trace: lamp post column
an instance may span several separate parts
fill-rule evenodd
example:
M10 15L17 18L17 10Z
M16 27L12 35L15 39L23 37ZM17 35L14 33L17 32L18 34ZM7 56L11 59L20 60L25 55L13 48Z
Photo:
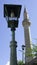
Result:
M8 4L4 4L4 16L6 19L8 24L8 28L11 28L12 34L12 39L10 43L10 65L17 65L17 51L16 53L17 42L15 40L15 28L19 27L18 26L19 17L20 17L21 5L14 5Z
M10 49L11 47L10 52L10 65L17 65L17 55L16 51L17 43L15 40L15 29L10 30L12 31L12 41L10 43Z

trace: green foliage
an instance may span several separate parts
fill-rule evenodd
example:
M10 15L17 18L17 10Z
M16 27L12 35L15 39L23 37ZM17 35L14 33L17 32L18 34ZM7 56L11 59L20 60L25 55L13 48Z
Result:
M33 48L32 49L28 48L26 49L28 50L26 54L26 56L33 56L31 57L37 56L37 46L33 44L32 45Z
M32 50L33 52L37 52L37 45L34 45L33 43L33 49Z
M28 53L25 55L30 56L34 56L32 57L37 56L37 46L33 44L32 45L33 48L31 49L28 48ZM31 54L31 52L32 52L32 53Z
M32 50L33 56L37 56L37 45L34 45L33 43L33 49Z
M23 63L20 59L20 61L18 61L18 65L23 65Z
M26 49L28 50L26 54L25 52L26 56L32 56L32 49L28 48Z

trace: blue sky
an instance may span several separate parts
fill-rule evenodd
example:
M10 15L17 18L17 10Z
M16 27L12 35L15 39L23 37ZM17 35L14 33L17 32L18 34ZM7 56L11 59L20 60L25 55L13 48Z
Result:
M37 41L33 40L36 38L37 38L37 0L9 0L11 1L7 0L0 0L0 65L3 65L1 64L5 65L10 58L10 47L9 47L11 39L11 32L9 28L7 27L7 23L4 17L4 9L3 5L6 4L21 4L22 6L21 15L20 16L18 29L17 27L16 32L16 39L18 47L17 46L17 58L18 60L22 59L22 53L19 51L18 50L22 49L21 48L21 45L24 44L24 32L22 24L23 19L23 15L24 7L26 7L28 11L29 18L31 23L31 27L29 28L31 28L31 32L32 42L35 43L37 42Z

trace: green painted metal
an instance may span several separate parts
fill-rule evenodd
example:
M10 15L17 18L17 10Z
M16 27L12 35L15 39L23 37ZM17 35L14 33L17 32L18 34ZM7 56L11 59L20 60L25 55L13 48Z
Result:
M16 53L17 49L16 51L17 46L17 42L15 40L15 30L12 30L12 41L10 43L10 65L17 65L17 51Z

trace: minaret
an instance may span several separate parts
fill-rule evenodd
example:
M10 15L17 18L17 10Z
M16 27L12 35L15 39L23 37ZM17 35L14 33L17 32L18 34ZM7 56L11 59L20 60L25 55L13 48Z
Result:
M31 43L31 37L30 30L30 26L31 22L29 21L28 12L27 14L27 9L25 7L24 12L24 19L22 23L23 27L24 27L24 31L25 43L26 48L25 49L25 62L28 62L32 60L32 56L31 45L32 41Z

